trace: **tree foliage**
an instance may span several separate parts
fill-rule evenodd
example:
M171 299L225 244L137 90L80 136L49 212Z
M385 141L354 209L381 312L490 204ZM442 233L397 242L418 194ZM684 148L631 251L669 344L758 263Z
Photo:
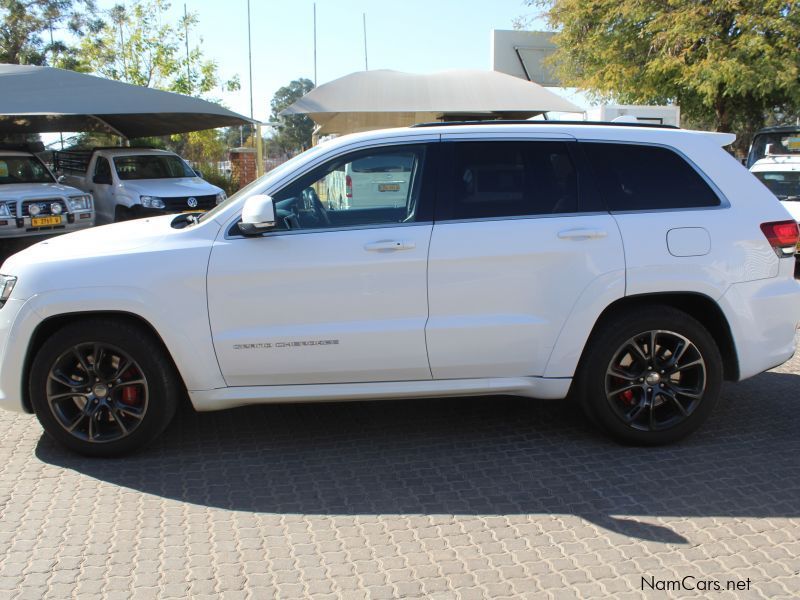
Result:
M0 0L0 63L40 65L47 65L71 69L79 68L80 62L78 48L66 40L70 38L81 38L88 34L95 34L102 25L102 21L96 18L96 10L94 0Z
M314 88L313 82L305 78L300 78L277 90L271 102L271 121L277 124L277 131L272 140L272 145L286 153L293 153L307 149L311 146L314 127L313 121L307 115L298 115L280 116L279 113Z
M558 47L551 64L566 85L587 89L598 99L626 103L677 103L688 123L724 131L751 132L776 115L794 114L800 102L800 6L795 2L783 0L527 0L527 4L543 8L551 26L557 31L555 39Z

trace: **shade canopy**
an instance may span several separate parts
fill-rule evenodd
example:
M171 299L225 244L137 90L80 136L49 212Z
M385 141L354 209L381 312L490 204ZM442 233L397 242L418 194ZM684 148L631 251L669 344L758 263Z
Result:
M283 111L281 115L307 114L318 124L320 134L342 134L394 126L407 126L415 123L440 120L502 118L525 119L547 112L583 112L581 108L537 84L494 71L457 70L428 74L416 74L387 70L376 70L353 73L317 87Z
M254 121L211 102L179 94L132 85L72 71L48 67L0 64L0 134L72 131L108 131L129 138L164 135L250 123Z

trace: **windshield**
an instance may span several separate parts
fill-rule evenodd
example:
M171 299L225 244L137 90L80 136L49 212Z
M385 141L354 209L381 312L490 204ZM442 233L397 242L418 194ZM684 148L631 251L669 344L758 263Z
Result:
M120 180L159 179L193 177L197 177L196 173L179 157L174 155L134 155L117 157L112 160Z
M5 184L54 183L54 178L43 164L35 156L0 156L0 185Z
M795 132L785 133L769 133L757 134L753 142L751 150L748 158L748 166L752 166L756 161L764 158L767 154L767 146L770 146L769 150L772 155L789 155L800 154L800 130Z
M286 162L277 166L239 190L214 208L201 216L198 220L203 222L209 218L214 218L216 214L240 198L251 193L257 189L262 189L268 186L270 179L282 176L283 173L290 170L295 167L298 163L314 154L318 154L328 149L323 143L308 150L290 159Z
M800 200L800 171L762 171L753 173L760 180L781 200L790 200L795 201Z

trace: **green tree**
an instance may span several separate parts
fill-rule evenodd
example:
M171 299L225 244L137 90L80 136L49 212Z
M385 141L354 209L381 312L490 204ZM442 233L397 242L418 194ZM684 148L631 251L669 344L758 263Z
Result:
M687 124L723 131L738 131L741 145L749 141L749 134L777 115L795 114L800 102L800 6L795 2L783 0L527 0L526 4L543 8L550 25L556 30L557 50L550 63L566 85L585 89L600 100L627 103L677 103Z
M48 65L71 69L79 68L80 64L77 46L64 40L97 33L103 22L96 18L96 11L94 0L0 0L0 63L42 65Z
M276 133L272 139L272 146L286 153L294 153L307 149L311 146L314 123L307 115L296 115L282 116L278 114L314 88L313 82L305 78L300 78L277 90L271 102L271 120L277 124Z

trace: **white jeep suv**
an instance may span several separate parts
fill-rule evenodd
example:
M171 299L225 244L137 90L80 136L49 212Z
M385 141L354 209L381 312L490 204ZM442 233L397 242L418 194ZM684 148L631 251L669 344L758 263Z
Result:
M363 133L326 142L282 165L204 215L170 215L105 226L43 242L9 258L0 270L1 407L36 413L46 432L73 450L94 456L119 454L142 446L163 432L184 394L202 412L255 403L507 394L550 399L576 398L596 424L618 439L639 445L673 442L694 430L711 414L724 380L741 381L791 358L800 314L800 286L792 275L798 227L778 200L723 148L734 136L648 126L529 122L524 124L450 124ZM329 175L360 159L379 156L411 166L403 204L364 200L363 208L325 209Z

